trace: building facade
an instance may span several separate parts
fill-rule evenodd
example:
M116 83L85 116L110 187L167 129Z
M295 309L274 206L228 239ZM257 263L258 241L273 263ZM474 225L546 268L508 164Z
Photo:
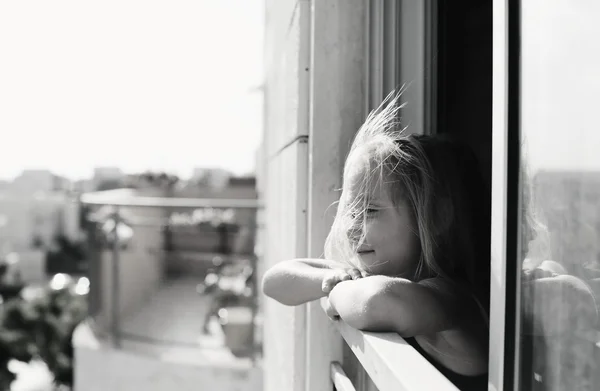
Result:
M526 171L546 165L561 171L600 170L597 151L600 141L593 127L599 82L592 68L600 65L600 59L588 50L598 42L588 42L579 20L591 31L599 31L592 19L600 16L600 8L592 3L554 0L549 3L496 0L457 2L432 1L312 1L272 0L266 2L265 68L265 126L258 173L259 192L265 204L265 231L259 235L264 261L261 271L287 258L322 257L325 238L332 222L341 183L343 163L353 137L369 111L375 108L392 90L405 89L402 116L409 132L420 134L449 134L469 145L475 153L491 191L491 250L489 390L521 390L598 389L600 328L593 318L600 309L583 308L578 304L595 295L598 303L600 281L593 238L579 244L570 226L593 235L598 215L591 205L598 196L595 183L590 176L571 176L569 187L580 190L568 192L557 206L545 185L537 185L534 209L541 209L554 219L548 227L555 230L551 256L563 266L559 279L548 281L552 289L530 293L534 283L521 278L531 263L526 250L530 240L525 229L529 192ZM263 297L265 390L324 391L336 386L338 390L456 390L455 386L396 335L363 333L327 319L318 302L289 308ZM535 315L554 325L569 319L578 331L575 336L564 329L560 338L543 333L533 344L523 319L528 308L535 308ZM554 98L554 86L568 96L582 97L572 102ZM577 280L579 288L559 281ZM568 75L569 82L555 86Z

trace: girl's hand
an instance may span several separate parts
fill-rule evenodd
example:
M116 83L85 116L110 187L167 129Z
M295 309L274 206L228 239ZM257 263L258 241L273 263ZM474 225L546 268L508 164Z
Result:
M355 280L365 277L366 273L354 268L349 269L333 269L327 274L323 280L322 285L322 292L329 294L335 286L342 281Z
M340 315L339 314L328 297L324 298L324 309L326 314L331 320L336 321L340 319Z

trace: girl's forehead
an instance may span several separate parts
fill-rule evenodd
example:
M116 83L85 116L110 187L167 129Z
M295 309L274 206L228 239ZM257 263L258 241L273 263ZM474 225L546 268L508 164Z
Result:
M384 173L380 166L366 159L357 159L350 162L351 164L348 165L344 179L344 189L353 200L361 196L371 200L388 198L387 195L389 176Z

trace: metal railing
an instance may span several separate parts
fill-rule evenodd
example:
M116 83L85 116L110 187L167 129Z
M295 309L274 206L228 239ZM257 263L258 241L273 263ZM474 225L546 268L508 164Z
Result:
M111 232L112 241L111 245L112 261L111 271L110 320L110 333L114 347L122 348L120 300L121 296L120 285L121 267L121 245L118 234L119 223L123 222L122 208L146 208L170 210L183 209L191 210L204 208L225 209L248 209L257 211L263 208L257 199L208 199L140 196L136 195L124 195L106 194L110 192L84 193L80 198L80 203L89 207L112 207L113 209L109 216L104 216L105 221L108 217L114 221L114 227ZM253 356L256 348L255 323L257 312L257 284L254 279L252 293L251 318L252 352ZM168 224L168 217L163 218L134 218L135 225L148 226L159 226ZM257 266L257 258L253 255L252 266L255 271ZM87 221L93 224L99 221ZM253 244L257 238L253 237ZM97 247L91 251L98 251ZM95 235L91 235L93 241ZM256 279L256 272L253 278Z

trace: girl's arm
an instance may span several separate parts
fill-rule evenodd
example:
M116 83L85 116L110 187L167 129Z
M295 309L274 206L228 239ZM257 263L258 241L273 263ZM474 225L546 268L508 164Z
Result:
M484 316L479 310L473 299L456 291L451 285L439 278L426 280L416 283L405 279L382 276L373 276L359 280L338 283L329 296L330 304L344 321L353 327L367 331L397 332L404 337L414 337L424 350L449 369L467 375L483 374L487 369L487 331Z
M324 297L334 285L343 280L354 278L351 273L344 271L344 265L332 261L319 259L293 259L295 260L284 261L279 263L267 270L263 278L262 285L263 292L268 296L286 305L293 306L298 305Z
M396 278L378 275L365 278L361 280L340 283L330 292L329 300L342 319L355 328L363 329L368 328L372 331L395 331L404 336L409 337L417 335L430 334L454 328L462 318L463 308L455 297L443 295L443 289L437 289L436 279L427 280L417 283L401 278Z

